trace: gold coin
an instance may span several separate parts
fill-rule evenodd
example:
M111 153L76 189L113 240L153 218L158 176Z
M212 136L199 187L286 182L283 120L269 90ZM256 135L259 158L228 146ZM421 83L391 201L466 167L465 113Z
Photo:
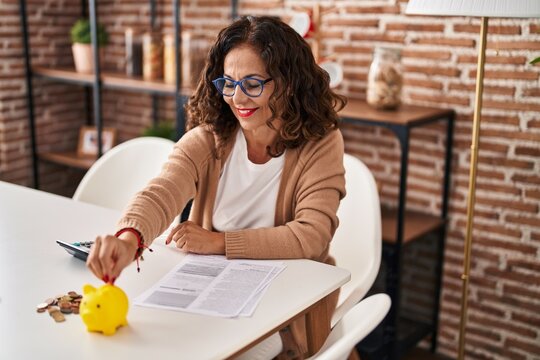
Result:
M49 298L44 301L50 306L55 304L54 303L57 301L53 298Z
M51 317L56 321L54 322L61 322L65 321L65 317L64 316L60 311L56 310L56 311L50 313Z
M71 308L71 303L67 301L60 301L58 304L58 306L61 308L59 309L67 308Z
M42 303L41 303L37 305L37 310L42 312L46 310L48 308L49 304L46 302Z
M72 308L70 307L63 307L60 309L61 313L66 314L71 314L72 312Z

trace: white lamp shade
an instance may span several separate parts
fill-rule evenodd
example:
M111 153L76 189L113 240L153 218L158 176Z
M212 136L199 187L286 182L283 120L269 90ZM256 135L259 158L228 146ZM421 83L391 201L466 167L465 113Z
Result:
M527 18L540 17L540 0L409 0L406 13L412 15L429 15L466 16L489 17L502 17L506 18L517 17Z

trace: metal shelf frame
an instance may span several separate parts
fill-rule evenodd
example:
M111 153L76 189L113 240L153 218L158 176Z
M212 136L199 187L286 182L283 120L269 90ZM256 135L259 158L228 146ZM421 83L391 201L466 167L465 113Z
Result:
M341 116L343 122L356 125L374 126L389 129L398 139L401 152L400 159L400 167L396 233L395 235L396 241L391 243L384 242L383 261L387 264L388 270L385 280L386 291L392 300L392 306L382 325L384 329L384 343L386 358L393 359L399 359L405 345L410 346L416 344L418 340L431 333L431 351L435 353L437 341L437 331L439 319L439 307L434 305L432 316L433 326L429 328L422 326L422 336L404 340L398 339L397 325L400 317L399 302L401 289L400 278L402 271L402 259L403 251L406 246L404 239L406 219L406 199L410 134L412 129L437 122L446 122L446 146L444 158L444 173L442 181L441 208L440 216L441 224L428 232L438 232L438 242L435 297L435 303L438 305L440 299L446 228L451 168L453 136L455 112L451 110L430 109L412 106L408 107L402 106L410 115L409 121L406 116L401 118L392 111L378 111L370 110L365 103L353 100L351 106Z
M31 62L26 0L19 0L19 14L20 12L25 67L26 93L30 134L33 188L38 189L40 185L39 172L39 159L37 145L35 110L33 85L32 78L40 76L56 81L85 87L85 108L87 116L87 124L93 123L97 128L98 158L102 155L102 138L101 133L103 128L102 109L102 88L113 88L134 91L146 92L152 95L153 122L158 123L158 96L174 96L176 108L176 126L178 133L178 138L184 134L185 124L184 106L187 102L188 96L182 93L180 86L182 81L181 77L179 49L181 48L181 38L179 32L181 28L180 15L180 0L171 0L173 4L173 23L175 34L175 49L176 75L174 91L155 89L149 86L123 86L117 83L108 84L104 79L100 66L97 38L98 10L97 0L81 0L81 14L84 18L88 13L91 27L91 35L94 57L93 61L95 70L90 79L78 79L74 77L62 77L48 76L34 72ZM156 25L156 0L148 0L150 8L150 26L154 29ZM236 0L232 4L233 19L236 15ZM93 120L90 116L90 105L93 110ZM92 94L92 104L90 104L90 90Z

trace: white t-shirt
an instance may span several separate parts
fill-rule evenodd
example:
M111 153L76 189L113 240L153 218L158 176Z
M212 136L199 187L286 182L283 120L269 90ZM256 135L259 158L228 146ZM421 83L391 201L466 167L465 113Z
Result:
M272 158L264 164L254 164L248 159L247 144L243 133L240 128L237 132L235 143L229 157L224 166L219 182L213 213L213 226L215 230L222 232L253 228L273 227L274 223L276 203L285 158L284 154L276 158Z

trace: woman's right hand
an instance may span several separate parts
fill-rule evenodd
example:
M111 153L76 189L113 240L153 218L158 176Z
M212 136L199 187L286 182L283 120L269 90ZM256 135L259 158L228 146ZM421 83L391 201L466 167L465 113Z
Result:
M130 264L134 260L138 245L138 241L135 235L129 232L124 232L118 237L110 235L98 236L93 244L86 262L87 266L97 277L105 282L113 284L120 274L122 270Z

